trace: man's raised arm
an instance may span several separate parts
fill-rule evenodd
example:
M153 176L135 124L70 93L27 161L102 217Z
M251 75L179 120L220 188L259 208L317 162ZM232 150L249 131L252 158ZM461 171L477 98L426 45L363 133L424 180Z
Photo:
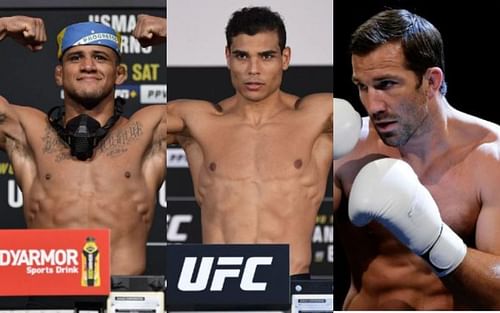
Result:
M137 24L133 32L134 37L139 40L140 44L144 47L166 42L167 30L167 23L166 18L153 16L149 15L139 14Z
M41 50L47 38L44 24L42 19L38 18L23 16L10 16L8 17L0 17L0 41L8 37L12 38L22 45L35 52ZM8 146L9 138L13 139L18 137L17 135L22 132L15 106L11 105L6 99L0 96L0 150L7 150Z
M0 17L0 40L2 40L6 37L11 37L22 45L25 46L32 51L38 51L42 49L44 43L47 39L44 23L42 19L38 18L23 16L13 16L9 17Z

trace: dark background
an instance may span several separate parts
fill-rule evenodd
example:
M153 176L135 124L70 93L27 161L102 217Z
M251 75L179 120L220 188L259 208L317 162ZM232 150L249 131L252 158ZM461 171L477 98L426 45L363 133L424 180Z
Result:
M8 38L0 42L0 94L12 103L36 107L46 112L52 107L63 104L59 87L56 86L54 79L54 69L57 63L55 38L58 32L68 24L90 20L88 15L97 15L100 19L104 14L118 18L125 16L127 23L139 14L147 14L166 17L166 0L160 0L42 0L0 0L0 16L22 15L40 17L44 20L48 38L42 51L34 53ZM125 115L129 116L138 109L148 104L141 101L141 85L166 85L166 45L153 46L150 50L123 54L122 61L128 68L128 80L118 88L124 93L126 100ZM22 197L16 186L9 160L5 152L0 151L0 228L26 228L22 211ZM156 208L154 220L148 241L147 254L147 274L164 274L165 264L164 247L166 243L166 213L165 186L158 192L158 204ZM160 64L156 77L134 73L133 68L134 64L142 69L146 64ZM0 306L19 307L23 305L23 300L0 297ZM120 31L124 37L132 37L130 31Z
M350 101L362 115L367 116L361 104L356 90L351 81L352 74L350 56L348 49L350 35L360 24L373 15L386 8L402 8L407 9L427 19L439 29L444 40L445 62L445 78L448 84L447 98L452 107L486 119L496 123L500 123L500 116L498 112L498 97L495 92L498 88L498 75L500 68L500 60L498 56L498 43L500 27L498 14L500 7L500 3L493 1L478 0L473 2L416 0L385 1L379 0L365 1L361 0L334 0L334 87L335 97L344 98ZM340 241L336 239L334 248L335 258L334 266L335 280L335 310L340 310L349 284L349 271ZM357 244L347 239L343 240L353 245Z
M54 81L54 68L57 64L55 38L57 33L67 24L88 20L89 15L117 14L136 15L143 13L159 16L165 16L166 0L21 0L0 0L0 16L23 15L42 17L45 21L48 35L48 41L41 52L33 53L8 38L0 43L0 94L13 103L33 106L45 111L54 106L62 104L60 92ZM158 195L158 203L152 228L148 241L147 256L147 275L163 274L165 270L165 258L164 247L169 243L201 243L199 208L194 200L191 180L187 167L169 168L167 173L168 189L164 185ZM168 68L167 74L165 45L153 47L151 54L125 54L123 60L129 67L129 78L124 84L124 90L130 92L139 90L141 84L164 84L168 82L168 99L187 98L198 98L216 102L233 94L228 72L226 68ZM323 235L321 240L312 242L313 252L313 260L311 270L314 276L331 278L333 274L333 266L328 254L333 248L332 178L330 175L316 229ZM0 150L0 228L25 228L22 210L22 198L15 184L14 178L7 155ZM333 92L333 66L294 66L285 73L283 90L301 96L316 92ZM157 80L132 79L132 64L148 64L160 63ZM129 115L145 104L140 103L140 95L130 96L127 100L125 115ZM177 218L179 228L169 228ZM0 297L0 306L7 300ZM208 81L216 81L217 85L205 83Z

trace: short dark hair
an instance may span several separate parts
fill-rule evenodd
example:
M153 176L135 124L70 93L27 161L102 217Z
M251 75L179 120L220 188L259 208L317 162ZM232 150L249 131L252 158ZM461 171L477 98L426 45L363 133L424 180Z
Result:
M279 39L279 45L282 52L286 45L286 32L283 20L280 15L276 12L271 11L271 9L267 7L246 7L233 13L226 27L225 34L226 32L227 47L230 48L233 37L234 37L240 34L246 34L252 36L260 32L269 31L276 31Z
M362 56L366 55L373 51L385 43L400 41L406 61L406 67L415 73L420 79L420 84L427 69L435 66L441 68L444 74L444 51L442 38L440 32L427 20L404 9L389 9L381 12L375 15L358 27L351 37L350 49L352 54ZM447 89L446 83L444 80L439 90L441 94L445 96Z

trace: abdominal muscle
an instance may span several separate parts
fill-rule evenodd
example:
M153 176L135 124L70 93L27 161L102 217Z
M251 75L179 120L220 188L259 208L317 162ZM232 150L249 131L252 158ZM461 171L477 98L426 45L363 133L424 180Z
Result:
M62 185L57 190L40 188L35 185L31 192L31 197L25 197L26 201L24 207L25 214L28 228L96 228L109 229L111 240L111 275L135 275L143 273L145 269L145 248L148 232L151 225L155 198L149 199L148 192L134 184L130 188L114 188L101 192L94 190L88 193L78 192L70 187L66 191ZM134 192L132 187L136 187Z
M290 274L309 273L311 237L317 212L322 196L319 185L305 185L298 178L288 179L265 180L247 179L232 179L212 176L206 183L199 185L197 197L201 205L203 237L203 243L249 244L255 243L264 244L290 244Z
M349 234L349 240L343 245L350 245L346 251L351 264L351 285L344 303L344 309L353 310L380 309L390 309L403 310L407 309L426 310L440 310L453 309L453 298L442 282L433 272L423 259L411 252L394 238L374 231L369 237L359 236L356 231L343 233L344 229L341 225L338 229L345 235ZM380 236L384 236L383 240L375 240Z

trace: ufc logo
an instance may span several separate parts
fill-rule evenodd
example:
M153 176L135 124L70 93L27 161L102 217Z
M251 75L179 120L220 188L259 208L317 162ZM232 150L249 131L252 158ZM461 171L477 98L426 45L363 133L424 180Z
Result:
M209 283L209 278L212 271L214 261L214 257L202 257L198 273L195 280L193 281L194 268L197 262L198 257L185 257L178 283L178 289L184 291L199 291L206 290ZM224 284L226 278L239 278L241 269L235 268L223 268L229 265L234 266L243 264L243 257L219 257L216 264L212 281L210 285L210 291L222 291ZM258 266L271 265L274 257L249 257L246 262L241 277L240 288L244 291L266 291L267 282L255 282L253 281L256 270Z
M180 233L181 224L188 223L192 223L193 216L189 214L181 214L172 216L168 214L166 216L167 228L166 237L168 242L183 242L187 241L188 237L188 233Z

